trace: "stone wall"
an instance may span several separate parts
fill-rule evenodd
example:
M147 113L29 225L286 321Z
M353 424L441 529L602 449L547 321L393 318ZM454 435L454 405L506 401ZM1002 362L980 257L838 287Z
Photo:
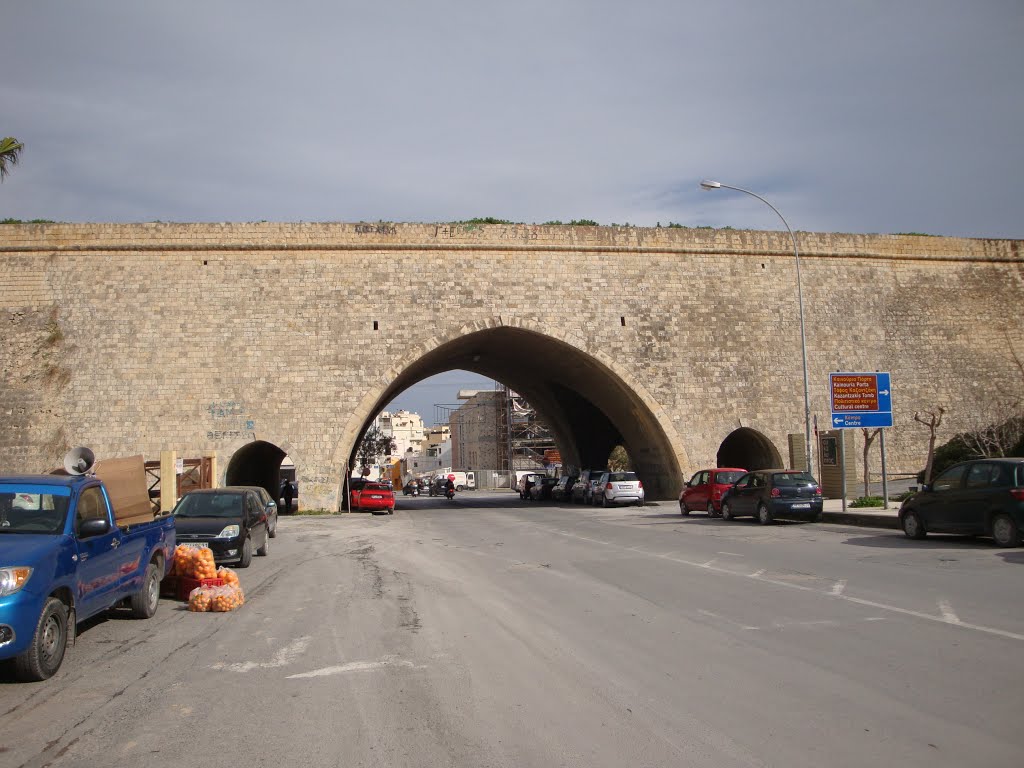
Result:
M352 443L398 376L443 344L480 330L513 326L558 344L629 390L666 438L681 473L712 464L723 438L741 425L760 431L785 454L786 434L803 430L803 399L794 259L787 233L658 228L391 224L37 224L0 226L0 310L6 330L0 342L0 472L46 471L70 445L87 444L101 457L175 450L182 456L216 450L223 468L232 454L253 439L272 441L293 457L304 505L334 507ZM1020 241L799 233L812 410L825 428L829 370L891 371L896 424L887 437L891 472L913 472L922 466L926 433L913 419L914 410L946 406L946 436L971 423L983 405L1023 386L1013 355L1024 357L1024 263Z

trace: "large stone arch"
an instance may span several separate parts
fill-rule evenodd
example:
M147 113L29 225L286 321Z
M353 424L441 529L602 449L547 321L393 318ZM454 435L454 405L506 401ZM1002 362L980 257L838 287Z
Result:
M581 467L602 466L612 448L621 443L626 447L651 499L674 498L678 493L682 469L690 466L685 448L664 409L622 365L598 349L591 348L580 335L538 326L520 318L509 320L499 317L465 325L434 336L415 347L370 386L347 422L334 454L334 466L341 467L341 483L357 444L373 417L394 397L417 382L447 370L462 369L493 378L523 395L552 427L564 461Z

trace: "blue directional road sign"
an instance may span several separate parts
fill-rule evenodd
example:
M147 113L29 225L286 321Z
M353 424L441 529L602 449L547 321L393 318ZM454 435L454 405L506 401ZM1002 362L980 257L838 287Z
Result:
M830 373L831 411L831 425L832 429L858 428L891 427L893 423L892 417L890 373Z

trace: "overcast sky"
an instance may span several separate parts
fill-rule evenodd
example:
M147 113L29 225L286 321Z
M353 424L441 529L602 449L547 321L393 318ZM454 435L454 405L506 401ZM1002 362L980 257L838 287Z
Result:
M768 207L740 193L700 191L702 176L749 189L769 199L798 231L915 232L970 237L1024 238L1024 4L1019 0L719 0L517 0L407 0L347 1L181 0L174 2L37 0L5 3L0 44L0 136L14 136L26 145L20 161L0 188L0 218L80 222L213 221L448 221L488 216L529 223L586 218L601 222L776 229L782 225ZM430 421L432 404L415 407Z

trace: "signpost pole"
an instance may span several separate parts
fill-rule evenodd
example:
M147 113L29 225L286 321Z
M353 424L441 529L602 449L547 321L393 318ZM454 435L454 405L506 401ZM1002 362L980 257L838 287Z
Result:
M840 465L841 487L841 496L842 512L846 514L847 508L847 478L846 455L846 433L841 430L839 443L840 445Z
M887 480L886 461L885 434L885 430L881 429L879 433L880 441L881 462L882 484L883 509L888 510L889 504Z

